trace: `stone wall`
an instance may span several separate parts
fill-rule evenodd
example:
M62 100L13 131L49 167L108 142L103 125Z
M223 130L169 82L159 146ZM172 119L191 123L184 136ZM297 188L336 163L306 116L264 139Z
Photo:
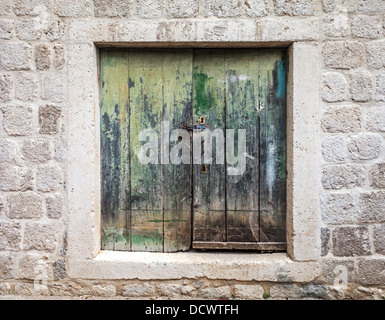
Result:
M121 298L154 297L270 299L385 299L385 79L385 0L379 0L166 0L77 0L1 0L0 8L0 295L10 298L28 297L83 298L88 297ZM80 34L93 35L103 43L103 31L118 41L126 35L117 26L126 21L132 29L137 25L135 42L145 38L142 33L150 33L154 41L178 41L193 33L196 41L220 42L224 33L235 42L269 42L271 33L275 35L275 43L288 44L292 41L311 41L318 44L322 58L317 73L321 80L319 87L320 103L303 107L320 109L319 137L314 141L321 140L319 162L313 165L321 169L320 180L311 182L320 186L318 207L322 248L318 258L322 271L319 277L302 283L295 283L284 277L274 281L211 279L204 276L193 279L166 280L78 279L69 276L67 241L69 230L67 177L68 129L71 119L68 115L68 108L71 89L69 82L74 75L68 72L68 57ZM205 28L193 27L196 21L204 22ZM96 26L107 23L111 26L107 31Z

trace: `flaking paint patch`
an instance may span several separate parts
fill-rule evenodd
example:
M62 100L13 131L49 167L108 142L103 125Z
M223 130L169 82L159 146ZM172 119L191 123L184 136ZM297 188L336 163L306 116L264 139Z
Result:
M256 106L259 100L254 92L259 84L253 82L257 78L249 68L239 71L235 65L235 69L228 67L224 68L225 72L223 75L218 75L214 72L215 68L208 70L198 67L193 67L194 99L194 107L195 114L210 115L215 112L216 104L221 102L227 92L237 103L229 113L234 112L234 118L229 123L233 120L240 126L257 124L258 117L254 117L255 110L250 106ZM124 81L125 85L132 88L130 105L133 102L137 104L137 110L131 113L130 123L132 123L130 134L135 141L135 133L140 130L142 125L153 127L159 123L159 117L153 116L146 118L144 122L140 114L157 114L159 109L165 109L172 105L171 100L166 103L161 99L155 99L152 94L153 89L156 97L159 93L157 88L162 85L154 69L136 77L131 79L126 77ZM152 236L153 230L160 231L159 223L170 223L169 232L171 233L172 227L175 223L188 221L183 219L163 219L158 215L145 221L155 223L146 230L140 227L135 228L136 238L143 236L143 243L132 248L136 251L148 249L153 250L161 250L160 244L166 249L164 233L160 243L157 235ZM131 186L130 202L142 210L140 203L148 201L154 204L160 199L156 195L158 190L152 187L153 182L158 179L152 172L145 178L138 179ZM266 88L270 94L271 103L275 104L277 100L285 96L285 64L276 60L275 65L271 63L268 73L269 84ZM269 194L269 198L274 197L276 176L280 172L276 172L279 160L275 159L277 149L281 149L279 140L272 147L269 140L266 154L267 160L267 175ZM235 229L249 225L255 239L258 239L258 216L252 213L244 215L237 220L238 228L229 228L230 232L238 232ZM126 119L120 114L115 114L124 111L117 104L108 106L110 119L105 119L109 126L113 127L112 123L117 121L120 126ZM275 121L277 115L274 110L272 116L268 118L268 127L274 132L281 127L280 123L272 126L270 121ZM186 111L191 113L191 102L187 101L181 104ZM257 158L253 152L244 154L249 162ZM124 241L124 234L116 234L114 239ZM237 189L242 192L248 192L242 184ZM224 89L221 83L225 77L228 86ZM235 138L235 155L238 156L237 144L237 138ZM181 73L176 73L175 77L176 81L180 81ZM266 105L267 112L271 113L271 108L269 104ZM149 86L147 77L152 78L153 82ZM238 119L237 113L242 109L242 116ZM244 179L249 180L254 178L246 175ZM131 145L131 154L136 145ZM101 87L108 86L104 81ZM137 92L138 96L134 97L133 92ZM233 185L239 181L232 181Z
M277 147L277 143L274 139L268 144L267 156L266 165L266 183L268 187L268 201L272 201L273 185L276 180L276 161Z
M278 99L282 99L285 97L286 91L286 84L285 61L280 60L278 61L277 62L276 68L275 70L277 74L276 77L277 81L276 88L276 93L275 91L276 96Z
M229 81L232 82L246 81L250 79L250 76L246 74L241 74L237 76L234 75L230 75L229 77Z
M214 96L213 95L209 96L209 93L205 91L207 87L211 87L210 84L210 78L206 74L199 72L198 67L194 67L193 75L194 87L195 87L194 92L194 110L197 115L201 115L205 113L210 104L211 104L215 101L212 100Z

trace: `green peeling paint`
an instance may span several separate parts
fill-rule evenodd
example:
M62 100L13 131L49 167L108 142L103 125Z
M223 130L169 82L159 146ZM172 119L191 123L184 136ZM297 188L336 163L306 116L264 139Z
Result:
M151 248L157 248L159 245L162 246L163 238L163 234L154 232L149 234L145 234L137 233L131 234L131 238L132 244L134 244L142 251L144 247Z
M197 116L201 115L205 115L211 107L217 103L217 99L216 97L214 77L210 77L206 74L199 71L199 67L195 66L193 72L194 97L194 111Z
M286 62L281 49L240 50L189 49L155 50L126 50L100 49L101 133L101 194L102 248L108 250L157 251L170 252L189 249L191 240L218 241L281 241L285 232L286 132ZM184 125L193 124L203 115L210 129L246 129L247 166L244 175L238 179L228 176L225 165L209 164L207 174L201 174L199 165L184 165L160 164L160 155L157 163L143 165L136 155L144 142L137 139L142 129L152 129L160 135L162 121L169 121L171 131ZM234 153L238 156L238 132L235 130ZM192 191L198 203L192 203ZM170 141L170 148L175 145L176 141ZM214 138L213 148L217 143Z
M277 98L282 99L285 97L286 91L286 80L285 61L280 60L278 61L277 62L277 79L276 94Z

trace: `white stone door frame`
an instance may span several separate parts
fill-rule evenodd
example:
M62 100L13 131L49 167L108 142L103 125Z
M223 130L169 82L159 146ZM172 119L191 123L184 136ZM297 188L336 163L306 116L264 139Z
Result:
M319 199L320 189L320 162L321 156L319 136L320 121L319 76L320 47L316 44L318 27L314 19L307 18L294 22L282 18L273 20L266 19L257 22L253 20L190 20L168 22L158 21L101 21L78 20L71 22L69 27L68 60L68 158L67 162L68 208L68 275L73 278L96 279L173 279L206 277L210 279L230 279L246 281L283 281L308 282L319 276L321 272L320 259L321 255ZM260 254L252 253L200 253L190 252L166 253L101 251L100 204L100 139L98 69L98 48L107 45L122 47L126 46L195 47L259 47L269 45L288 47L287 134L287 253ZM219 35L215 30L222 30Z

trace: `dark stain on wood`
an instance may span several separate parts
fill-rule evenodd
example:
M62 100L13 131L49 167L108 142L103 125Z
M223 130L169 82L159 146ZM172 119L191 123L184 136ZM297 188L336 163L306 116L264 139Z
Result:
M218 248L258 250L263 243L281 243L276 246L268 244L268 248L282 249L285 241L286 225L286 51L282 49L196 50L189 49L177 50L126 50L102 49L100 53L101 109L101 194L102 248L108 250L153 251L171 252L189 249L193 240L192 247L203 249L206 242L209 249L216 249L214 243L221 243ZM246 168L242 175L229 176L225 165L214 163L206 164L207 172L202 174L200 164L192 164L193 153L189 165L161 164L160 155L157 164L142 165L135 154L143 143L138 140L138 134L143 129L153 129L160 135L162 121L169 121L170 130L194 125L202 115L209 130L234 128L234 157L240 156L238 146L238 129L246 129ZM171 150L181 139L168 142ZM213 150L216 150L217 140L213 138ZM225 146L229 143L225 133ZM206 141L201 141L202 150Z

